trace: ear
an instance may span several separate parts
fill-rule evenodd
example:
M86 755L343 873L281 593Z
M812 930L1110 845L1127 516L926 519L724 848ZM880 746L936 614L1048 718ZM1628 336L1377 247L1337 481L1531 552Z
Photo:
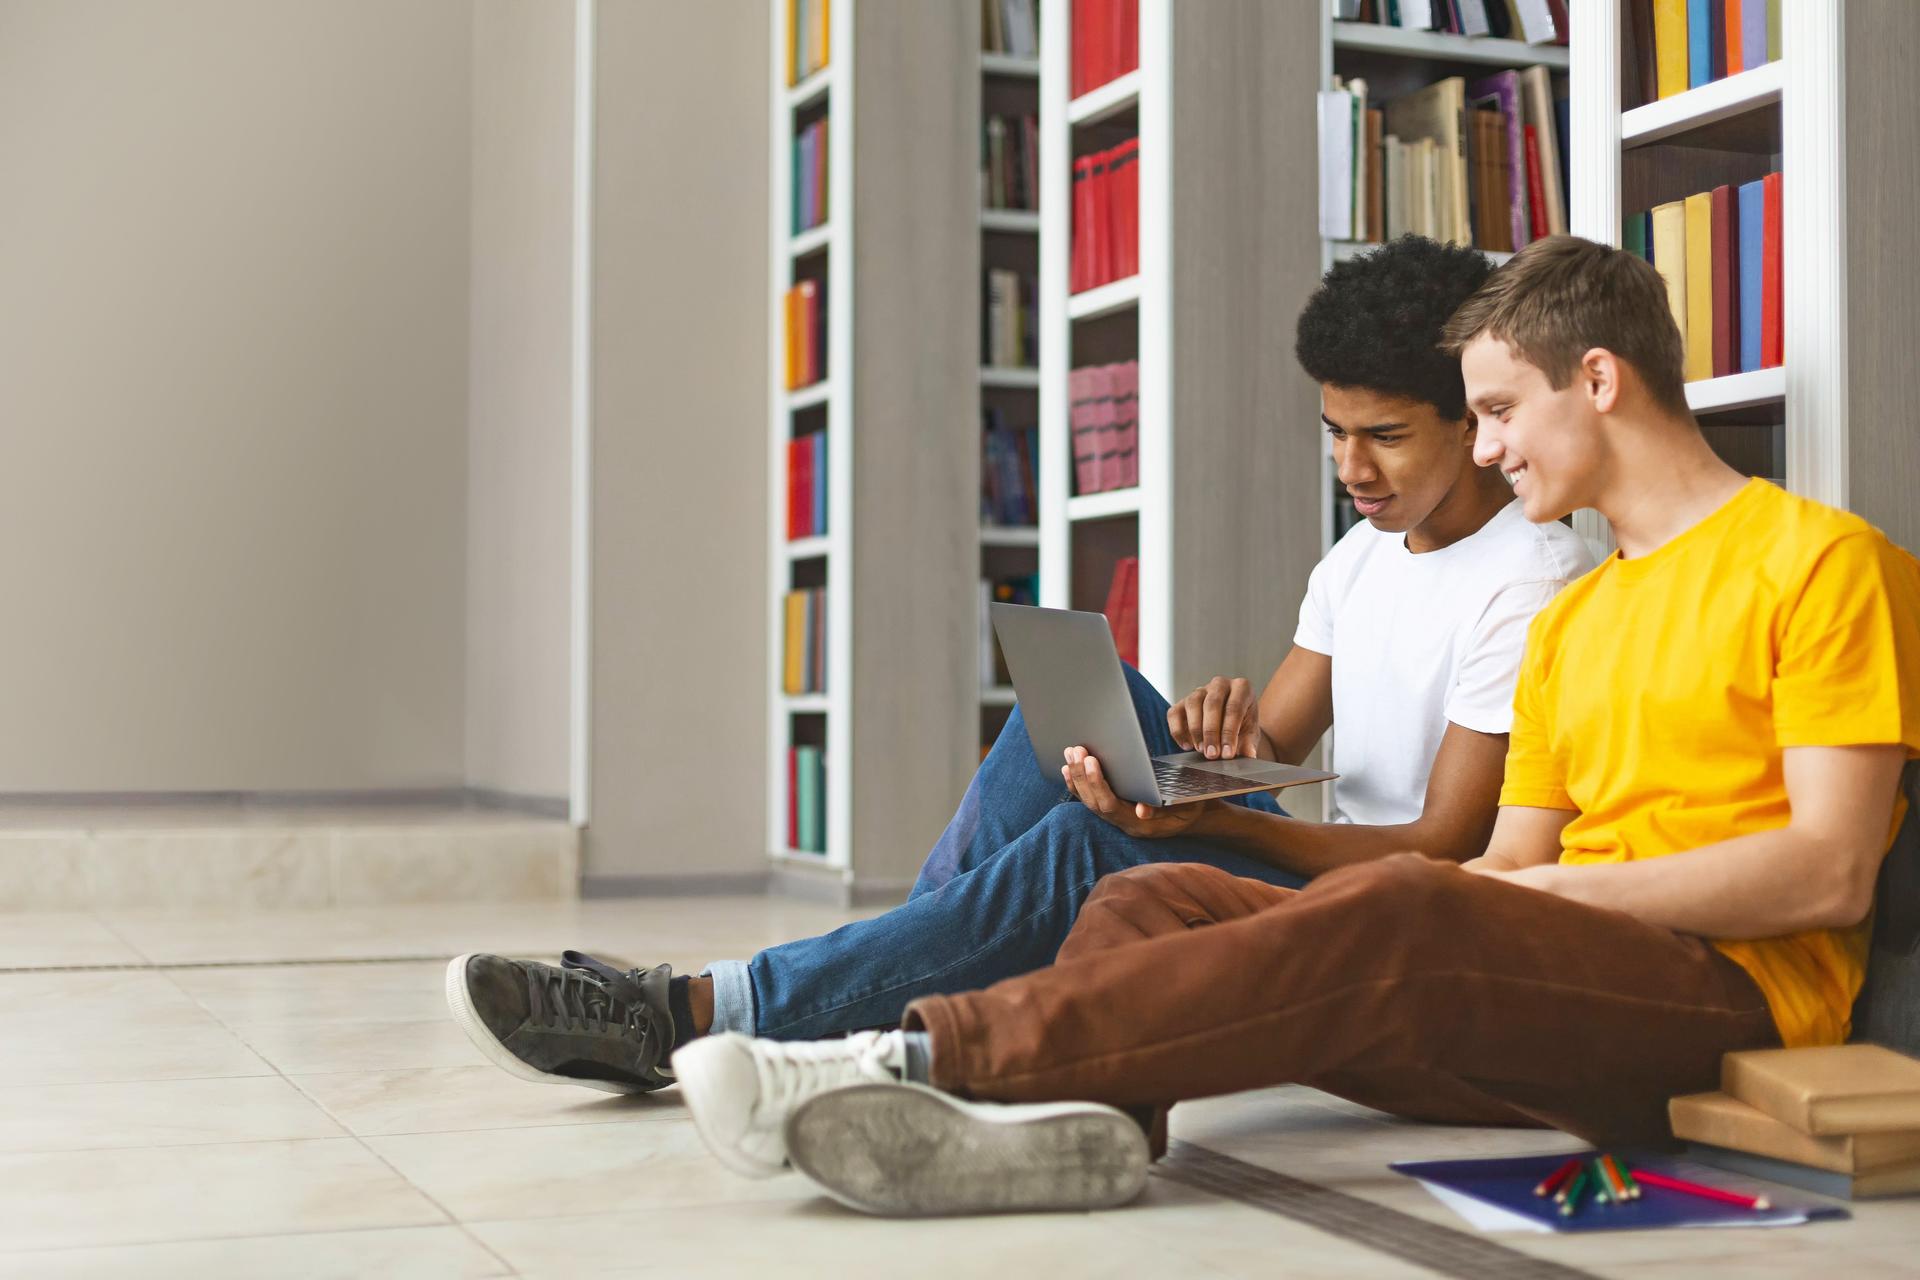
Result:
M1623 390L1622 381L1625 371L1624 363L1613 352L1596 346L1583 355L1576 377L1589 399L1591 407L1598 413L1611 413L1618 407Z

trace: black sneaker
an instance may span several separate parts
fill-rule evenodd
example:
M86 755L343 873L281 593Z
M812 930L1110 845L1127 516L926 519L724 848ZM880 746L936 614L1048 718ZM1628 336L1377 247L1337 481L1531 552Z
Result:
M446 977L446 996L454 1020L488 1059L510 1073L528 1081L574 1084L614 1093L651 1092L674 1082L666 1067L676 1039L667 1001L671 966L620 973L591 958L568 951L561 967L482 954L463 955L450 962Z

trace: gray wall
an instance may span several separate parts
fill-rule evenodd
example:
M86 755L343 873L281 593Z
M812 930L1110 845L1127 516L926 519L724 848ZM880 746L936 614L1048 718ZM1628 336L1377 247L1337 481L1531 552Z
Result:
M471 785L499 792L559 798L568 792L570 688L570 366L574 21L571 0L477 0L474 4L466 634L466 776Z
M770 41L768 5L754 0L694 4L653 1L601 5L598 31L594 307L594 384L592 821L585 865L589 878L763 875L767 658L768 164Z
M466 451L471 11L465 0L0 0L0 600L0 790L395 788L459 783L464 765Z

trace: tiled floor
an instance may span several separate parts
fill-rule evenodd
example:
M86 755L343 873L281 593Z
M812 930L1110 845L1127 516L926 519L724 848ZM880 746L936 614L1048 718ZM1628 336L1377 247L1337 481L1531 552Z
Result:
M1396 1276L1426 1274L1411 1264L1291 1221L1156 1177L1142 1203L1110 1214L925 1222L863 1220L815 1196L797 1176L759 1183L735 1179L707 1156L672 1091L636 1099L522 1083L484 1064L447 1020L440 992L444 957L474 947L540 956L573 945L634 961L688 967L833 926L847 917L826 907L758 899L467 905L273 912L0 915L0 970L0 996L0 1276L343 1277L910 1275ZM1557 1149L1559 1136L1404 1124L1304 1089L1281 1089L1181 1107L1175 1136L1451 1227L1459 1221L1385 1166L1390 1159ZM1611 1276L1920 1275L1920 1201L1857 1205L1853 1222L1771 1231L1660 1232L1604 1238L1496 1237L1524 1253Z

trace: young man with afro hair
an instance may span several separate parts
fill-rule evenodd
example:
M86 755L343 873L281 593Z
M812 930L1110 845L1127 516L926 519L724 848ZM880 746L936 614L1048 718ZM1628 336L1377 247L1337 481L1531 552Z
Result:
M1103 876L1150 863L1200 863L1268 884L1297 887L1322 872L1406 850L1462 861L1483 848L1495 814L1516 673L1529 620L1559 589L1592 565L1583 544L1563 525L1528 525L1499 474L1473 465L1474 436L1457 359L1438 349L1445 320L1485 281L1490 267L1476 252L1408 237L1331 270L1299 318L1297 358L1322 387L1322 416L1344 484L1364 517L1313 572L1293 646L1259 692L1244 678L1217 677L1171 706L1133 669L1126 674L1152 752L1184 749L1297 763L1334 728L1331 822L1292 820L1266 795L1156 810L1116 803L1093 760L1076 747L1065 760L1037 761L1016 708L902 907L822 936L771 948L747 962L720 961L699 977L672 977L666 966L624 973L570 952L559 968L482 955L462 956L448 969L448 996L455 1018L493 1061L522 1078L643 1092L674 1081L670 1056L715 1031L710 1049L737 1054L744 1078L755 1077L754 1055L779 1055L780 1045L894 1024L915 997L975 989L1052 963L1088 893ZM710 1137L735 1169L765 1175L783 1167L778 1125ZM769 1060L766 1070L806 1072L805 1063Z

